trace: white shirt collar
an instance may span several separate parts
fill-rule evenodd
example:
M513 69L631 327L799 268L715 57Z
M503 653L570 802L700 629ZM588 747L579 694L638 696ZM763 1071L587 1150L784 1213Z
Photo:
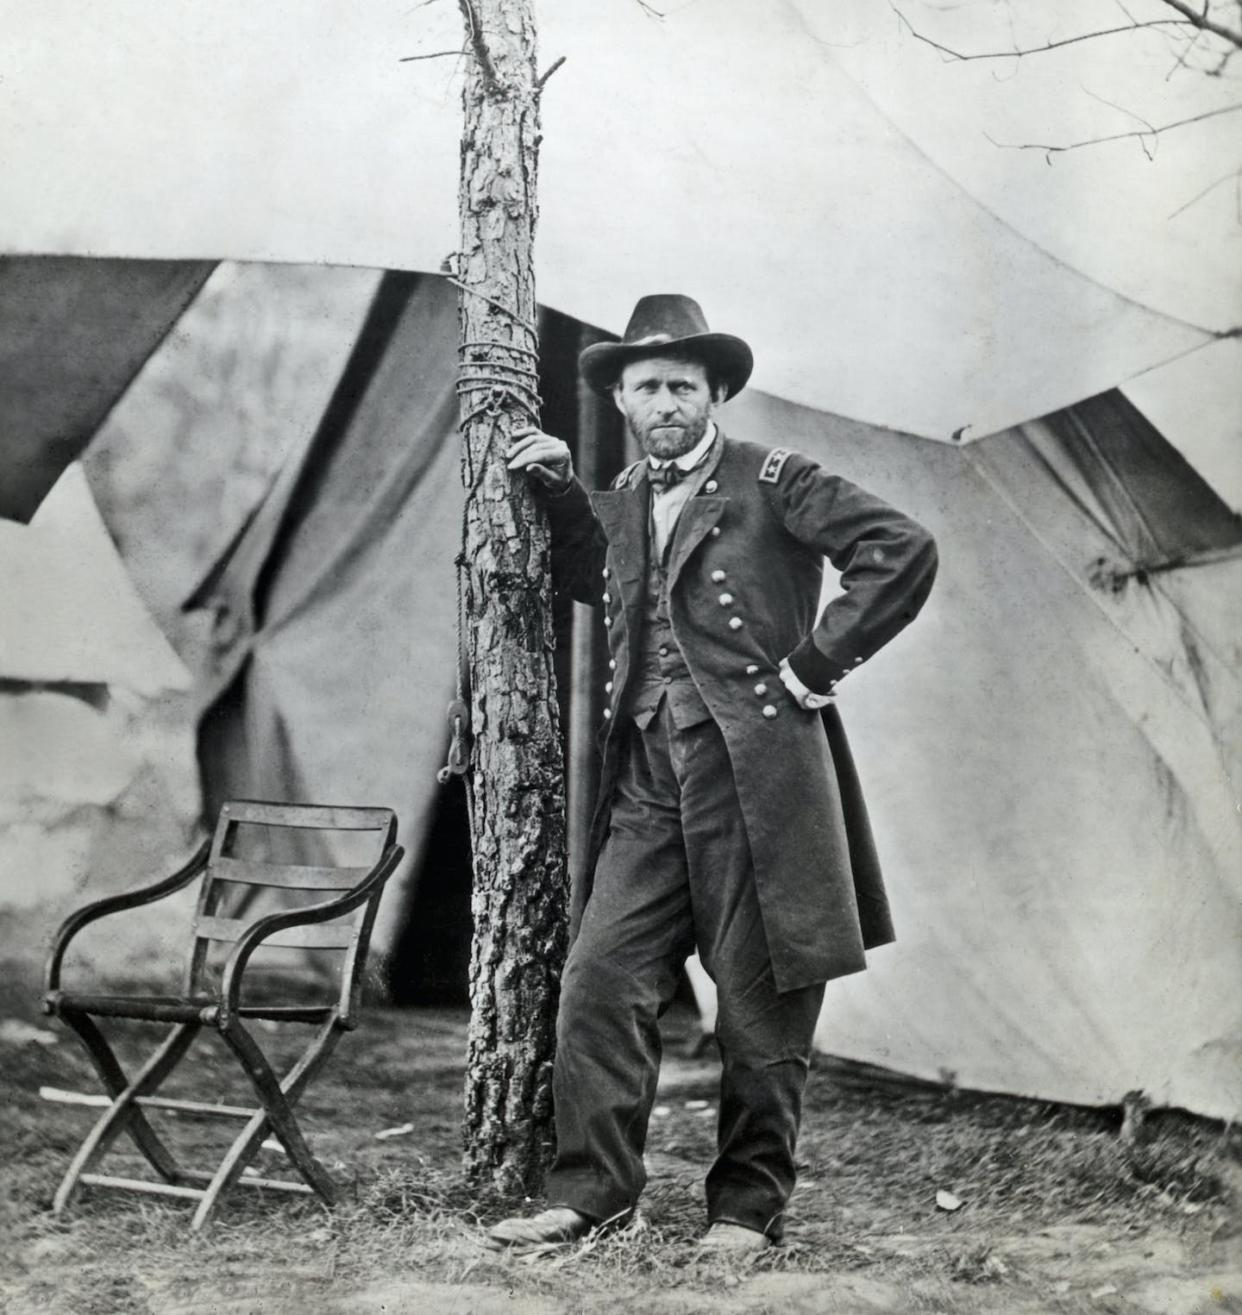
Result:
M678 457L672 459L673 463L680 467L684 472L692 469L704 458L715 439L717 432L715 422L709 421L707 429L704 436L694 448ZM667 464L666 460L648 456L648 460L651 467L658 470Z

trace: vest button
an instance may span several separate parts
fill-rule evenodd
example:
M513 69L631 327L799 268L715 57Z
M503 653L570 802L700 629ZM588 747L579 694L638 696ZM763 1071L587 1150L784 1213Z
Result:
M606 605L611 603L612 600L610 592L606 591L602 594L602 600Z
M615 671L616 667L616 663L615 659L609 659L608 664L609 670Z
M726 572L721 569L716 569L711 572L710 578L713 583L720 584L726 580Z
M710 531L710 537L719 537L721 533L721 530L719 526L713 526Z
M705 492L709 494L713 494L717 492L719 486L717 481L713 479L706 481L704 488Z
M777 715L777 710L774 705L768 704L763 707L762 714L765 719L774 719Z
M612 694L614 686L611 680L605 683L604 688L605 693Z
M610 616L604 616L604 623L605 627L611 627L614 619Z
M611 567L605 566L602 571L603 578L607 580L611 578Z
M719 604L723 607L731 606L734 602L734 598L732 594L726 592L721 594L719 597Z
M742 628L744 624L742 618L735 616L730 618L729 623L729 628L736 631Z
M758 673L759 669L758 665L754 664L748 664L745 669L745 673L748 675L754 675Z
M754 691L755 695L761 697L767 693L767 685L761 682L754 685Z
M611 717L611 711L608 709L604 709L603 714L604 720L609 720Z
M659 656L663 657L668 656L669 650L667 645L659 645L658 652Z

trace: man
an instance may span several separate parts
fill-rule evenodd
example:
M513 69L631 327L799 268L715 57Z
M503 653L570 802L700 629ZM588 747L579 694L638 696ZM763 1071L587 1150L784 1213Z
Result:
M678 294L641 299L621 343L592 345L579 359L587 383L614 399L646 457L620 475L610 491L589 496L573 476L568 446L539 431L524 431L509 449L509 467L532 478L551 520L553 586L604 609L611 650L601 784L587 877L574 897L571 951L563 974L554 1083L557 1155L547 1181L548 1209L532 1218L506 1219L489 1234L494 1246L559 1243L631 1217L645 1182L643 1152L660 1060L659 1016L673 997L681 964L695 947L719 991L717 1034L722 1060L717 1159L707 1178L708 1247L747 1253L777 1240L795 1176L794 1150L812 1041L826 980L865 968L864 950L891 940L893 933L861 793L832 695L841 679L900 631L925 602L936 568L935 546L925 530L878 499L782 447L770 450L724 437L711 418L717 405L742 390L752 369L752 352L740 338L709 332L698 304ZM844 592L817 615L824 556L840 571Z

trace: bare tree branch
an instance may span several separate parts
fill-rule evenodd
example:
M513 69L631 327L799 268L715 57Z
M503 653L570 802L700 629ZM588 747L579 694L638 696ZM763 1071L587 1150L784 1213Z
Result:
M1100 103L1121 113L1143 125L1147 132L1140 136L1140 145L1149 160L1154 159L1154 151L1148 144L1147 137L1155 137L1159 131L1151 122L1140 115L1086 88L1082 88L1086 95Z
M1016 44L1010 50L963 51L945 44L918 30L894 0L887 0L902 27L915 39L940 52L949 61L1016 59L1082 43L1150 29L1165 34L1176 59L1168 77L1181 68L1192 68L1206 76L1220 77L1230 59L1242 49L1242 0L1234 0L1238 13L1238 26L1233 29L1212 16L1212 0L1198 0L1202 8L1196 8L1187 0L1159 0L1179 17L1139 21L1124 0L1116 0L1117 6L1129 21L1128 25L1098 29L1028 47ZM1152 161L1159 135L1241 110L1242 103L1227 105L1157 126L1137 113L1084 87L1085 94L1140 124L1140 128L1062 143L999 141L985 131L984 135L996 148L1043 152L1049 166L1053 155L1124 140L1137 140L1145 156ZM1168 218L1173 219L1228 182L1235 184L1238 219L1242 225L1242 166L1227 173L1171 212ZM1188 63L1196 48L1205 37L1214 37L1225 43L1225 49L1215 46L1216 59L1212 67Z
M906 30L917 40L932 47L950 59L958 61L987 60L1024 57L1110 36L1156 28L1199 26L1184 19L1159 19L1133 23L1112 28L1097 29L1092 31L1030 47L1016 47L1009 50L974 52L964 52L936 41L915 27L893 0L889 0L890 7Z
M418 54L399 58L398 62L412 62L447 57L458 57L465 53L463 49L456 50L433 52L425 54Z
M1169 81L1178 70L1189 68L1188 61L1195 50L1203 34L1202 30L1196 30L1194 35L1176 55L1174 63L1165 80Z
M918 30L893 0L889 0L889 5L904 28L917 40L937 50L948 59L958 61L1013 59L1038 54L1082 43L1150 29L1193 29L1196 35L1181 55L1185 60L1200 34L1210 34L1219 38L1235 49L1226 52L1214 74L1218 73L1236 50L1242 48L1242 23L1234 29L1210 17L1207 0L1199 12L1184 0L1159 0L1180 16L1176 18L1141 20L1132 18L1125 6L1120 6L1131 20L1127 25L1097 29L1027 47L1015 46L1008 50L963 51L940 42Z
M1207 76L1218 77L1222 77L1228 64L1233 57L1238 53L1238 49L1223 49L1214 67L1206 70Z
M1168 219L1172 219L1205 198L1219 187L1231 181L1237 185L1237 193L1235 197L1235 205L1239 222L1242 223L1242 168L1238 168L1224 175L1203 189L1168 215Z
M1147 139L1183 127L1227 114L1242 111L1242 102L1157 126L1080 140L1075 142L1059 144L1000 142L985 132L987 139L995 146L1006 149L1042 151L1049 156L1090 146L1130 139Z
M536 80L536 88L541 90L549 79L567 60L567 56L562 55L553 62Z
M1186 22L1203 31L1208 32L1242 49L1242 30L1232 29L1212 20L1208 15L1208 4L1205 0L1202 11L1197 12L1183 0L1160 0L1168 7L1183 15Z
M470 43L482 73L484 85L490 95L501 95L503 91L502 85L498 77L480 24L477 18L472 0L459 0L459 6L466 22Z

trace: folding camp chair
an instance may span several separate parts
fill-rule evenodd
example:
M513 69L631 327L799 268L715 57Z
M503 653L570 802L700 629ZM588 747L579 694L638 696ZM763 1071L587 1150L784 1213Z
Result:
M356 1028L368 942L384 885L402 858L392 810L236 801L223 805L216 830L182 870L155 885L99 900L73 913L59 929L47 965L44 1011L63 1020L83 1041L112 1101L78 1150L56 1194L53 1211L62 1212L83 1184L198 1201L191 1228L202 1229L223 1193L236 1184L317 1195L329 1204L335 1201L334 1185L307 1145L292 1108L328 1058L344 1031ZM152 903L188 886L203 874L190 934L182 996L88 994L61 990L62 963L71 941L84 927L102 917ZM253 1002L254 968L247 978L247 965L254 952L272 947L341 952L339 997L327 1004ZM258 1109L161 1097L156 1092L204 1028L214 1029L237 1057L258 1099ZM243 1126L213 1173L182 1168L146 1115L153 1108L242 1121ZM170 1033L132 1079L128 1078L96 1023L99 1017L172 1024ZM311 1042L281 1080L243 1020L317 1025ZM163 1181L115 1177L91 1171L122 1131L129 1135ZM275 1134L304 1182L289 1182L242 1174L270 1132ZM319 859L330 831L360 866L310 865L271 861L271 854L304 853L309 838ZM316 898L305 892L335 892L332 898L274 912L222 917L275 898L286 903ZM287 976L278 983L282 995L290 994ZM267 857L237 857L240 849Z

